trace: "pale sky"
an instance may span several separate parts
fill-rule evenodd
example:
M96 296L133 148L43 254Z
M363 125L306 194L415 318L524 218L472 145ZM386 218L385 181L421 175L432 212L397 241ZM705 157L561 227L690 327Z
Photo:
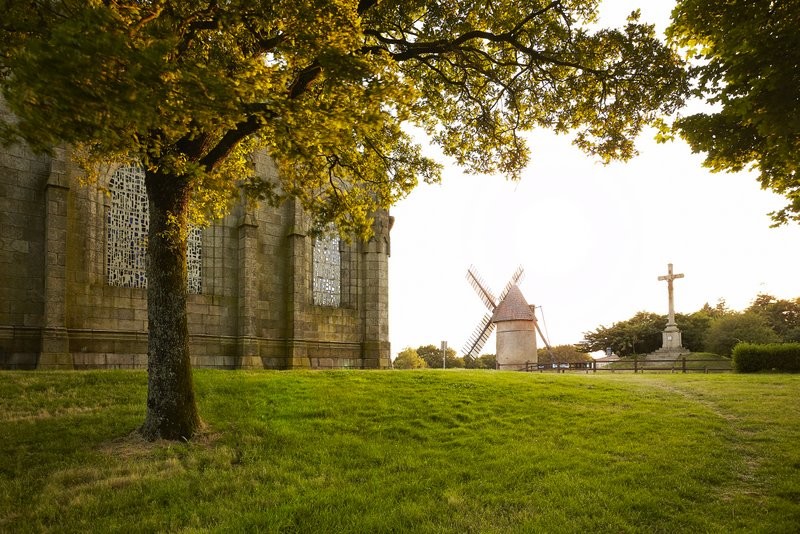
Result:
M465 278L467 268L473 264L497 294L519 264L527 273L520 287L528 302L543 307L536 314L552 345L578 343L585 332L629 318L638 311L667 312L667 284L656 279L666 273L668 262L686 277L675 281L676 312L690 313L724 298L731 309L744 309L759 292L786 298L800 297L800 224L771 229L767 213L785 206L785 198L761 189L753 173L711 174L701 166L702 156L693 154L683 141L658 145L647 132L638 141L640 155L630 162L603 166L573 147L568 138L538 131L530 135L532 159L521 181L513 184L501 176L468 176L448 162L441 185L421 185L391 210L395 217L389 272L390 335L393 356L405 347L446 342L459 352L486 310ZM660 31L666 26L673 2L606 0L601 9L603 25L622 25L629 11L641 6L643 21L654 22ZM495 353L494 335L481 352Z

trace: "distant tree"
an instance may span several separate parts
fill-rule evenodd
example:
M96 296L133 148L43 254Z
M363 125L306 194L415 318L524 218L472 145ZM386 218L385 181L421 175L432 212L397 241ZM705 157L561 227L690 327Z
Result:
M442 368L442 353L441 348L433 345L424 345L426 346L421 346L416 349L418 354L426 363L429 368L440 369ZM463 358L457 357L455 350L449 347L446 350L446 368L463 368L465 365Z
M559 345L552 347L549 351L546 347L537 349L539 363L559 363L563 362L572 363L592 361L592 357L575 345Z
M623 356L653 352L661 346L661 333L666 325L666 317L649 312L637 312L632 318L614 324L610 327L600 326L596 330L584 333L584 341L577 345L580 350L585 352L604 351L609 348L618 355Z
M463 357L458 357L454 355L452 356L448 354L447 359L447 368L465 368L466 363Z
M800 327L788 331L785 335L783 341L787 343L800 343Z
M465 367L472 369L496 369L496 358L495 354L483 354L473 360L469 361L465 361Z
M671 26L666 30L670 41L684 48L687 57L698 61L691 71L696 83L696 94L714 106L713 112L698 113L677 119L673 125L678 134L689 143L693 151L706 153L704 165L715 171L737 172L749 168L757 168L761 185L785 196L790 201L784 208L771 214L776 225L800 220L800 105L800 66L797 59L800 46L800 1L710 0L679 0L673 11Z
M676 314L675 318L677 325L681 332L683 348L684 347L693 352L699 352L704 350L705 335L712 321L714 316L710 315L708 310L704 307L697 311L688 315L684 314ZM713 314L715 310L711 307Z
M732 313L732 310L728 308L725 298L719 298L715 306L712 307L707 301L699 311L703 313L712 318L716 318Z
M798 341L797 337L800 332L800 297L793 300L780 299L768 294L759 294L747 309L747 311L752 312L764 318L769 326L779 335L782 341L787 342Z
M396 369L418 369L427 367L426 362L419 355L415 349L408 347L398 353L398 354L393 363L393 367Z
M713 319L707 331L704 345L706 351L725 356L730 356L733 348L738 342L763 343L772 343L780 341L780 336L772 329L761 315L753 312L735 313Z
M800 298L791 300L779 299L767 294L759 294L744 314L728 308L724 299L720 299L715 306L705 303L703 307L690 314L675 314L676 323L682 334L682 345L693 352L708 351L728 355L734 344L740 341L757 342L800 342ZM620 356L653 352L661 346L661 333L666 325L667 317L647 312L638 312L632 318L615 323L610 327L600 326L596 330L584 333L585 340L577 345L577 349L585 352L604 351L609 347Z

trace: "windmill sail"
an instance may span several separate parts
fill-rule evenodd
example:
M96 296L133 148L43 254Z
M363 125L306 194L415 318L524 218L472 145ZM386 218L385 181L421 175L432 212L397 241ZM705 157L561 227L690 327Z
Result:
M518 266L518 267L512 275L511 278L504 288L499 298L499 302L503 301L511 288L519 283L524 277L524 270L522 266Z
M473 266L470 266L467 272L467 279L488 309L492 311L496 308L498 302L496 298L489 289L487 285L477 272Z
M491 321L491 314L486 314L475 329L462 350L464 357L473 360L479 356L480 352L494 329L494 325Z

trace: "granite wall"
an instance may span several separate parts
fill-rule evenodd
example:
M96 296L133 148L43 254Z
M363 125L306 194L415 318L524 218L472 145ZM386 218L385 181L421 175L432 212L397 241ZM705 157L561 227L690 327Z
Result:
M390 217L382 213L376 218L375 237L368 242L341 243L341 304L337 307L315 306L312 297L312 254L314 238L309 235L307 218L296 203L288 202L279 207L238 205L229 216L202 231L202 293L189 295L188 315L193 363L200 367L235 368L380 368L389 366L388 319L388 268ZM147 366L147 314L146 289L108 285L106 269L106 228L110 199L104 183L84 184L65 151L55 150L52 156L35 155L22 146L0 149L0 368L139 368ZM268 157L255 157L256 171L266 176L276 172Z

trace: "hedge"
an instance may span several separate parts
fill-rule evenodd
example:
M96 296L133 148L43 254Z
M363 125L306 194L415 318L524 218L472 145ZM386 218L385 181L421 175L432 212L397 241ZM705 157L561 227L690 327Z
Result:
M800 343L783 343L763 344L739 343L734 348L732 353L734 368L739 372L753 372L775 370L785 372L800 372Z

